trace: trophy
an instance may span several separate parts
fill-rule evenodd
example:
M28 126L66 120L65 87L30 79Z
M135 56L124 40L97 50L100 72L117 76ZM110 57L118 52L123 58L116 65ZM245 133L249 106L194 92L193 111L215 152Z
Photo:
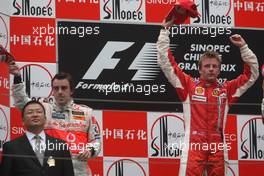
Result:
M178 0L175 4L170 10L166 17L165 18L165 23L173 18L174 18L174 24L183 24L185 20L189 17L195 18L196 17L200 16L199 12L197 11L197 7L194 3L193 1L189 0Z

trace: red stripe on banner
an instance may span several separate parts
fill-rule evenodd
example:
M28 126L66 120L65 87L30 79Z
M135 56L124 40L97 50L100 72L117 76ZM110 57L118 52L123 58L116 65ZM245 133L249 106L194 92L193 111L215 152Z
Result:
M227 118L225 133L226 143L227 141L228 146L230 146L230 150L228 150L228 156L229 160L237 160L238 158L237 138L237 116L235 115L228 115Z
M10 136L10 140L13 140L23 135L25 131L25 129L23 127L22 118L22 114L20 110L16 108L11 108L10 111L10 117L11 115L10 122L10 131L11 129Z
M247 160L249 161L239 161L239 176L248 176L250 175L259 176L263 175L264 161L253 161Z
M147 157L148 153L147 136L147 112L131 112L109 111L103 111L103 132L104 156L110 156L133 157Z
M176 159L172 159L158 158L149 158L149 174L152 176L159 176L163 175L170 176L174 176L178 175L179 171L180 164L180 160Z
M1 67L0 72L0 104L7 106L9 106L9 92L10 88L9 73L8 67L6 63L0 61L0 69Z

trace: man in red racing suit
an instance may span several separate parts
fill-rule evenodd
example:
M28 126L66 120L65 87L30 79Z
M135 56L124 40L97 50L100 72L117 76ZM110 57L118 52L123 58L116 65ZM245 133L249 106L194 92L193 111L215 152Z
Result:
M217 52L207 52L200 57L199 66L200 79L195 79L183 72L178 66L169 48L170 42L169 35L170 33L168 29L170 21L164 24L165 29L161 29L157 43L158 55L158 62L161 68L168 80L176 90L179 97L183 103L183 107L185 123L185 133L183 149L181 160L179 175L184 176L203 175L206 171L208 176L217 175L221 176L225 175L227 166L225 163L228 159L227 152L230 148L226 142L223 133L225 130L226 117L231 104L237 101L237 100L248 88L252 86L259 76L257 59L254 53L249 49L247 44L241 36L237 34L231 36L230 41L236 46L240 47L241 56L244 63L244 72L240 76L233 80L222 83L217 82L217 78L220 72L221 60Z

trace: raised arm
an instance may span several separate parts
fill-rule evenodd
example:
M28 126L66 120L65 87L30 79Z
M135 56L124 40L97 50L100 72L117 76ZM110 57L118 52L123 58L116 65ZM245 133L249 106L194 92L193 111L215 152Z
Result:
M239 97L246 92L246 90L252 86L258 78L259 76L259 66L257 58L255 54L249 48L243 37L237 34L235 34L230 37L230 41L236 46L240 48L241 57L244 63L244 70L242 74L234 80L227 82L230 92L229 91L230 99L231 97L230 103L234 102Z
M13 86L12 88L13 94L15 105L15 106L21 110L28 101L30 101L30 99L26 93L25 88L25 86L23 82L22 81L21 74L18 65L14 62L16 61L13 61L8 64L9 66L9 73L13 75L14 77Z
M184 101L186 98L187 85L191 78L191 77L183 72L178 66L173 55L170 50L170 40L169 36L170 32L169 32L168 28L172 26L173 22L171 22L175 19L171 19L171 20L163 23L164 29L161 29L160 34L158 38L157 45L158 54L157 55L158 64L160 65L161 69L168 80L176 90L181 100Z

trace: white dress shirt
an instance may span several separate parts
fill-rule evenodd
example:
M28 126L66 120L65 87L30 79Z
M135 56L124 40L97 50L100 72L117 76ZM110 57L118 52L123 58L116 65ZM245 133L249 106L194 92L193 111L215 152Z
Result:
M34 151L35 151L36 147L35 149L36 139L34 137L37 135L28 131L27 131L25 132L28 139ZM41 140L40 146L41 152L44 152L46 148L46 141L45 143L46 139L46 133L45 135L44 131L41 131L38 135L40 136Z

